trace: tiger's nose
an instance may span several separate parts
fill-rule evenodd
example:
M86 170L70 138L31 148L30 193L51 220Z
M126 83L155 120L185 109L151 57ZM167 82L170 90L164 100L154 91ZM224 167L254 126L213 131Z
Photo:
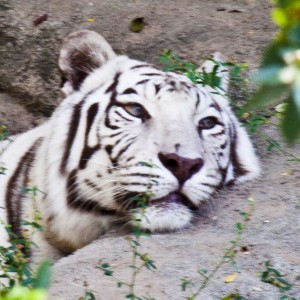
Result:
M175 153L164 153L160 152L158 156L163 165L176 177L181 185L195 174L202 168L203 164L204 164L203 159L199 158L192 159L183 157L180 156Z

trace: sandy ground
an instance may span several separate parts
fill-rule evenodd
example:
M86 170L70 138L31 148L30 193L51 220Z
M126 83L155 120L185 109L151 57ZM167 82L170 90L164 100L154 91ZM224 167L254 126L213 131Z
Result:
M240 62L248 62L251 70L257 68L262 50L274 33L274 28L269 19L270 5L268 1L242 0L206 1L202 0L146 1L130 1L42 0L17 1L0 0L0 122L8 124L12 132L21 132L41 122L59 102L59 75L55 66L60 42L68 33L82 28L93 29L104 35L118 53L156 63L163 49L171 49L185 58L197 62L202 57L214 51L219 51ZM199 283L201 279L197 272L198 267L212 270L235 237L235 224L239 219L239 212L247 210L247 199L252 196L256 202L254 213L243 236L243 250L236 253L237 270L229 265L223 266L197 299L219 299L236 290L249 300L273 300L281 298L277 288L260 280L259 274L264 268L264 262L271 259L275 268L286 274L289 281L295 283L290 295L300 300L300 182L299 163L289 162L288 157L277 151L267 152L265 143L257 137L253 138L262 162L263 172L261 178L255 181L223 190L202 211L191 228L178 233L154 236L142 240L143 249L155 262L158 268L154 272L145 270L137 280L138 295L150 295L156 299L185 299L187 293L181 292L180 279L187 275ZM123 299L127 292L126 287L118 288L112 279L103 275L97 266L104 262L110 263L119 278L126 280L130 277L131 251L125 235L117 230L109 233L99 240L56 263L53 269L53 282L50 292L50 300L62 299L69 300L79 299L87 288L93 290L97 299ZM137 17L144 17L146 24L142 32L134 33L129 30L130 20ZM38 26L33 26L33 20L46 13L49 18ZM224 277L235 272L239 275L233 283L224 283ZM263 133L278 139L275 129L265 126ZM299 156L300 152L297 148L290 150Z

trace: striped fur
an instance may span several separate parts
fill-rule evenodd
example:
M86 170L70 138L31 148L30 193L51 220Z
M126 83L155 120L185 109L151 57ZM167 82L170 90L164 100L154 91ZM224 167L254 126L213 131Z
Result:
M60 55L59 63L64 79L65 100L58 107L51 118L43 125L13 138L13 142L9 145L1 156L1 161L7 169L7 175L0 175L0 206L6 208L0 210L0 218L11 224L13 229L18 235L22 235L21 220L31 220L34 213L32 195L19 192L29 185L36 186L42 191L36 195L34 206L41 212L44 231L34 234L34 242L40 247L35 252L36 257L47 256L55 259L89 243L103 234L112 226L122 221L127 222L136 211L135 204L129 198L149 191L153 193L141 221L142 228L154 232L178 230L189 225L193 216L193 212L204 201L210 198L216 189L224 184L249 180L258 175L259 165L247 133L241 126L222 95L211 94L208 88L194 85L183 75L170 72L163 72L154 66L122 56L117 56L102 37L92 31L80 31L69 36L64 43ZM4 229L0 227L1 242L7 238ZM152 162L153 168L148 166L142 162ZM208 70L211 66L207 63L203 66Z

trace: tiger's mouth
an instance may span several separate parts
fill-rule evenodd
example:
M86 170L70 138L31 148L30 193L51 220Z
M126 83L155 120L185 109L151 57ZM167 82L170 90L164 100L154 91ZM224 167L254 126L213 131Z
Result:
M169 206L172 204L180 204L185 206L192 210L194 210L198 209L192 201L187 197L179 191L174 192L170 193L169 194L161 198L153 200L148 203L148 206L165 207Z

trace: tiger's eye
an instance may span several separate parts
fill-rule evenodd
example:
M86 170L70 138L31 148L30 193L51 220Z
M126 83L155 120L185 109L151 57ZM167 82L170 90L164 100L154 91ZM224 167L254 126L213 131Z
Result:
M216 117L207 117L199 121L199 128L200 130L211 129L217 125L218 123L218 121Z
M148 119L150 117L147 111L139 104L127 104L123 106L123 109L128 113L133 116L145 120L143 119Z

